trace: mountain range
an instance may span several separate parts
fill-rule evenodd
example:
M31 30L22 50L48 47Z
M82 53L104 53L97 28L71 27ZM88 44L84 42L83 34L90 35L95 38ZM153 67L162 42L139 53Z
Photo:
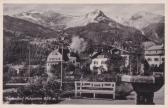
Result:
M151 41L155 43L162 43L164 40L164 16L154 14L146 12L140 12L135 14L128 19L120 20L116 21L109 17L105 15L102 11L97 9L86 14L81 16L74 16L66 15L59 13L51 11L43 12L29 11L13 15L14 16L4 16L4 28L5 32L17 32L21 34L24 34L29 36L42 38L57 37L58 35L58 31L62 31L62 30L67 33L70 37L70 39L75 35L79 36L83 38L90 43L95 43L110 44L119 43L120 45L125 44L126 41L130 41L130 40L135 43L146 41Z
M156 23L164 23L164 16L155 14L148 12L140 11L142 12L140 12L134 14L129 18L121 21L121 23L128 26L132 26L140 30L141 30L151 24Z
M105 20L109 21L113 19L108 18L101 10L95 10L91 12L81 16L74 16L66 15L54 12L53 11L41 12L30 11L21 13L16 15L14 15L14 17L25 20L41 25L51 28L56 29L68 28L73 27L86 26L87 24L97 22L101 20Z

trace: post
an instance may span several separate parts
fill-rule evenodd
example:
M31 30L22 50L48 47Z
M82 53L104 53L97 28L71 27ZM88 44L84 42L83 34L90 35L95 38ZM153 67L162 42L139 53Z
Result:
M131 68L132 68L131 65L131 60L130 62L131 57L129 60L129 69L130 73L128 74L133 75Z
M77 82L75 80L75 97L77 97Z
M95 100L95 93L93 93L93 97Z
M115 95L116 83L113 82L112 86L113 84L113 93L114 91L113 95L113 99L115 99Z
M61 81L60 90L62 90L63 82L63 43L62 45L62 54L61 67Z
M79 89L80 93L80 97L81 96L81 92L83 83L80 81L80 91Z
M137 73L136 71L137 75L139 72L139 68L138 70L139 66L139 56L137 54Z
M30 80L30 43L29 45L29 65L28 63L29 67L29 72L28 70L29 74L28 72L29 75L28 76Z

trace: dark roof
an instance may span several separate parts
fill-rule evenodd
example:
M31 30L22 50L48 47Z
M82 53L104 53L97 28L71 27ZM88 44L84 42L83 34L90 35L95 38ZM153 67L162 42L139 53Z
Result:
M112 54L109 52L97 52L89 58L93 59L99 56L99 55L103 55L107 58L111 57Z

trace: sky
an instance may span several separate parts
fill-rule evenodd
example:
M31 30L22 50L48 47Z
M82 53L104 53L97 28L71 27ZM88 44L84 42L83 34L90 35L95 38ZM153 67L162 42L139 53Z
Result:
M3 8L5 16L6 15L12 15L27 11L33 10L36 11L53 11L64 14L78 16L83 15L96 9L102 10L107 16L112 17L117 17L115 16L124 17L128 17L138 12L142 11L149 12L161 15L164 15L164 4L4 4L4 8Z

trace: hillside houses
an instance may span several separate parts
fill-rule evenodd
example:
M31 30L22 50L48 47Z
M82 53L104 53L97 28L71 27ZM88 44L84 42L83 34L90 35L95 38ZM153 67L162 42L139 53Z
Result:
M151 47L149 47L149 48L145 50L145 57L147 60L149 64L149 65L154 66L160 67L158 66L163 63L164 63L165 58L164 53L164 46L162 45L155 45Z
M114 48L115 49L113 49L107 53L108 52L95 52L91 55L92 61L90 65L90 70L93 71L94 69L98 69L97 70L98 73L96 74L101 74L103 72L107 72L108 70L108 63L107 65L108 60L112 59L113 54L114 55L118 55L124 58L124 65L126 68L129 64L129 55L127 51L126 50Z
M57 49L53 51L48 55L47 60L46 66L47 70L47 72L49 72L51 67L51 66L56 65L62 62L65 63L71 63L75 66L79 66L80 64L78 59L80 58L76 57L78 56L68 51L70 50L67 49L63 49L63 53L62 55L62 50L61 49Z

